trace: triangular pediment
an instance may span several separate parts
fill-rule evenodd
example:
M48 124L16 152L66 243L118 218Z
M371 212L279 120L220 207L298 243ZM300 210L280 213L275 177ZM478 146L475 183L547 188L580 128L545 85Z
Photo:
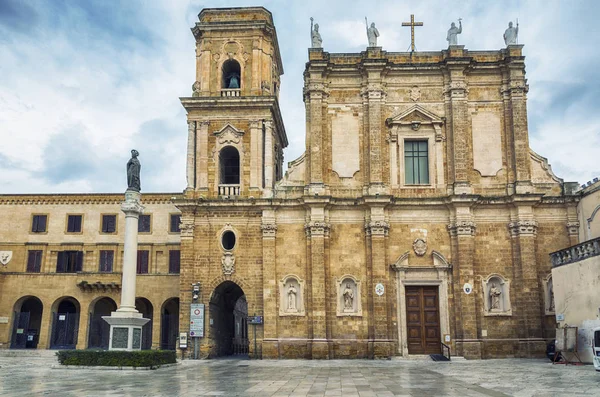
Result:
M235 127L230 124L226 124L221 130L216 131L213 133L217 138L217 139L220 144L239 144L244 132L235 128Z
M386 124L389 126L396 124L407 125L417 122L421 124L443 124L443 120L438 116L432 112L419 105L414 105L408 109L386 120Z

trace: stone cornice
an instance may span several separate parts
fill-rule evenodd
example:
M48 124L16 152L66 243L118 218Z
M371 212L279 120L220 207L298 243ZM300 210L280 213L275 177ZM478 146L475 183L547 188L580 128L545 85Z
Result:
M121 204L124 199L124 193L91 193L89 194L44 194L0 195L0 205L62 205L85 204ZM182 198L182 193L142 193L141 204L169 204L173 203L173 198Z

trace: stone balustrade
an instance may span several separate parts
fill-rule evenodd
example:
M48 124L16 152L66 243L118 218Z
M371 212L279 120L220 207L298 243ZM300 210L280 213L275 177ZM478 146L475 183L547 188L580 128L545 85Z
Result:
M221 97L240 97L241 95L241 89L221 89Z
M220 184L219 187L219 195L222 196L238 196L240 193L240 185L238 184Z
M554 252L550 254L552 266L555 267L583 260L595 256L600 255L600 238L596 238L562 250Z

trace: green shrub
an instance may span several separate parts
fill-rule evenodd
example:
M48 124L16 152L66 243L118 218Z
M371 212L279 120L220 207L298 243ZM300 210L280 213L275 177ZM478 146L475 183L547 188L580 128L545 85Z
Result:
M119 351L81 350L64 350L56 352L60 365L97 366L134 367L155 367L166 364L176 363L176 352L168 350Z

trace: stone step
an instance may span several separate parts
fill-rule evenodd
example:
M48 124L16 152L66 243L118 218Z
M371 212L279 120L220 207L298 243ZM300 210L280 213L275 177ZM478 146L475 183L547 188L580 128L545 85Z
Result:
M0 357L54 357L57 350L37 349L0 349Z

